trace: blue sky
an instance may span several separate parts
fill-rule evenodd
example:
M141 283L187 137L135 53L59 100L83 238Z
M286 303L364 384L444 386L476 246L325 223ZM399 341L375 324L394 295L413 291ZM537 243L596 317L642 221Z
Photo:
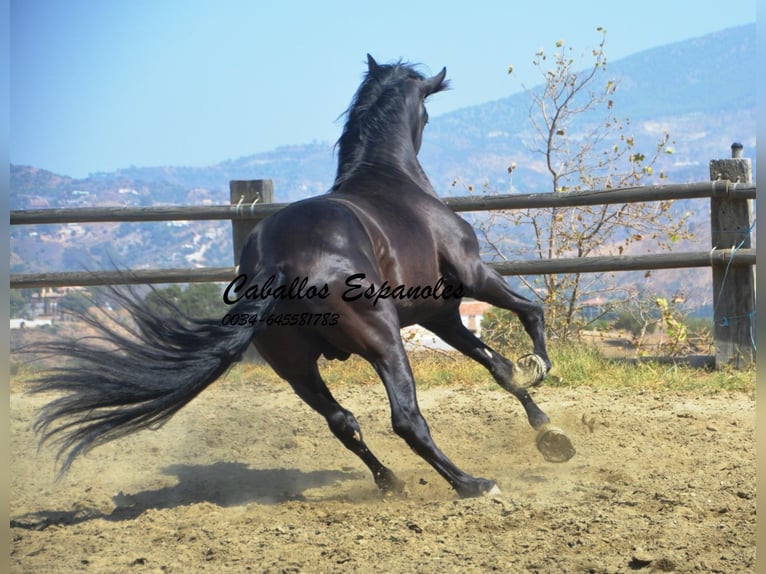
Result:
M446 65L453 89L429 101L430 116L511 95L538 82L532 59L539 47L551 48L560 38L579 52L593 48L599 40L598 25L607 28L607 56L611 62L641 50L756 21L756 0L742 0L736 4L699 0L691 1L645 0L639 3L550 1L543 3L478 0L468 2L393 0L382 2L341 1L147 0L12 0L10 23L10 161L16 164L27 164L75 177L131 166L182 165L203 166L281 146L316 141L335 142L342 127L339 116L346 109L364 71L367 51L380 62L402 59L423 63L424 71L434 73Z

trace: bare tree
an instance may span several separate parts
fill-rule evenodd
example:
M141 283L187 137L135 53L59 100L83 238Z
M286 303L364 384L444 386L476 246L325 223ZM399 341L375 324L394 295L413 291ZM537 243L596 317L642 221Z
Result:
M533 62L542 77L541 88L527 89L530 100L529 119L533 130L527 146L532 153L542 158L552 193L562 193L584 190L601 190L645 185L664 180L666 175L659 167L664 156L673 152L669 134L663 133L647 152L640 151L631 129L630 119L615 115L615 97L620 83L607 75L607 59L604 51L606 31L599 27L600 43L589 54L580 57L590 59L590 65L580 63L573 55L573 49L559 40L550 56L542 49L536 53ZM686 214L673 212L672 201L564 208L527 209L515 211L495 212L476 224L494 258L508 259L521 256L548 259L622 253L635 248L640 241L668 251L674 242L688 236ZM547 274L532 281L521 278L546 307L549 326L559 337L566 338L581 325L577 312L583 299L606 295L618 289L612 275ZM530 226L533 238L532 245L509 244L508 227ZM515 163L508 170L512 179Z

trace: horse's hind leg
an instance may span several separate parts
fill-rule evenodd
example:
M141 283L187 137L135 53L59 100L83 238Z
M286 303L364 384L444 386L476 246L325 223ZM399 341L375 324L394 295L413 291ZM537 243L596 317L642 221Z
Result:
M394 431L419 455L435 468L462 497L472 497L495 491L496 487L494 481L474 477L462 471L437 447L431 436L429 428L417 404L414 381L404 350L399 339L399 348L393 348L383 357L371 362L383 381L389 397Z
M398 319L392 305L387 301L379 303L378 310L367 313L360 317L364 322L364 328L356 330L357 340L361 347L359 353L372 364L384 384L390 404L393 429L413 450L433 467L457 492L462 497L473 497L497 490L493 481L469 475L456 466L436 445L431 435L428 425L419 408L416 395L415 383L400 334Z
M315 362L308 367L304 373L291 373L285 377L298 396L312 408L325 418L331 431L341 442L345 446L362 460L368 467L372 473L376 484L384 494L400 494L404 492L405 483L396 477L394 473L380 462L376 456L371 452L363 440L360 426L352 413L341 406L332 395L320 375Z
M474 335L462 324L459 314L456 310L452 315L441 320L424 323L423 326L429 329L457 350L480 363L491 373L499 385L514 395L521 403L524 408L531 426L538 431L537 447L546 459L552 462L563 462L570 459L575 454L575 450L568 438L560 429L551 426L549 417L540 409L528 393L527 386L530 371L544 373L542 366L536 367L534 362L525 369L519 369L517 365L490 348ZM525 379L519 384L519 378Z

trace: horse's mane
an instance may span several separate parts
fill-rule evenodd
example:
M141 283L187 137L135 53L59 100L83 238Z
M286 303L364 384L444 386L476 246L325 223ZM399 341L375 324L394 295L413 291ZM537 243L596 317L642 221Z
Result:
M393 64L376 65L367 72L348 109L344 113L346 120L343 131L336 144L338 152L338 170L335 182L335 187L345 180L355 167L361 163L365 151L369 145L382 141L390 129L406 111L403 103L406 80L411 79L423 80L427 78L417 70L415 65L400 61ZM449 82L443 81L434 92L447 89Z

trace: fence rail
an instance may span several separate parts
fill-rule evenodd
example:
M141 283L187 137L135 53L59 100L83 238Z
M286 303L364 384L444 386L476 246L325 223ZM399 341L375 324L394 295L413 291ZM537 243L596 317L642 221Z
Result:
M444 203L456 212L487 211L509 209L564 207L574 207L591 205L705 198L727 198L754 199L756 195L756 186L752 184L734 183L727 181L714 181L698 183L626 188L600 191L569 192L565 194L548 193L456 197L444 198ZM10 212L10 224L15 225L115 222L188 221L201 220L260 220L285 207L289 203L249 204L208 206L99 207L87 208L16 210Z
M541 275L555 273L586 273L658 269L709 267L717 265L748 266L756 264L756 249L719 249L708 251L632 256L599 256L553 260L519 260L490 263L501 275ZM178 268L122 271L66 272L19 274L11 275L10 288L37 288L75 286L94 286L110 284L147 284L218 282L230 282L236 277L236 267L223 267L191 269Z

